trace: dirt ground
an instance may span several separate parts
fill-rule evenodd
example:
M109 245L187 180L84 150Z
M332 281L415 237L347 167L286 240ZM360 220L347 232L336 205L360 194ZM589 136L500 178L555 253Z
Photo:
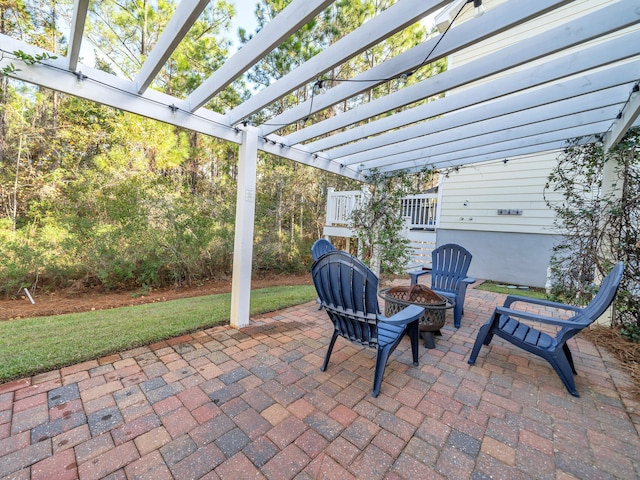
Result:
M64 291L47 294L37 294L34 298L35 304L32 304L23 292L16 299L0 299L0 320L4 320L106 309L185 298L222 293L227 293L231 291L231 278L221 280L209 281L196 285L154 290L142 295L138 292L121 291L117 292L86 291L82 292L72 291ZM252 279L252 290L271 286L294 285L304 285L312 283L310 274L306 273L295 275L265 275Z

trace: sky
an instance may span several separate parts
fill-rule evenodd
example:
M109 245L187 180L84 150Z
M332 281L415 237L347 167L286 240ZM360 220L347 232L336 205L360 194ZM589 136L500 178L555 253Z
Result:
M248 32L254 32L257 25L254 13L256 4L256 0L236 0L233 2L235 5L236 15L232 20L232 30L231 38L236 46L239 47L239 44L237 32L240 27L244 28Z

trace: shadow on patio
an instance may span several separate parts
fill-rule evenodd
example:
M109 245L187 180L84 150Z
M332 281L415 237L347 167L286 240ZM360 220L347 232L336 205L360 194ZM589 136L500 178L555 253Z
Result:
M629 394L630 380L612 357L581 338L572 340L580 398L573 398L547 363L495 338L490 348L483 347L475 367L466 363L477 330L504 296L471 289L468 293L461 329L454 329L450 312L435 351L420 347L420 367L412 366L408 337L391 356L378 399L371 396L375 352L338 340L327 371L319 371L333 327L325 314L313 302L252 320L252 326L241 331L220 327L10 383L0 385L0 478L162 479L229 478L239 479L346 478L470 478L627 479L640 477L639 403Z

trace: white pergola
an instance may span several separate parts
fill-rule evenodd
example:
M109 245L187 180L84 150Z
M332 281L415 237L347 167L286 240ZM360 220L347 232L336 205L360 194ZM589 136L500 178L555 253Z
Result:
M68 55L25 66L10 54L19 50L35 56L44 50L0 34L1 68L13 62L19 69L11 77L226 140L240 145L231 322L236 328L248 325L257 154L259 150L361 181L372 167L384 172L442 169L564 148L568 139L580 137L582 143L601 142L610 149L637 120L640 112L640 0L585 0L485 1L485 14L471 19L473 0L401 0L277 81L222 115L206 109L207 103L303 25L332 4L333 0L295 0L186 98L175 98L148 87L206 6L209 0L181 0L172 18L132 82L78 63L89 0L75 0ZM369 70L271 118L264 125L250 125L249 118L298 88L315 84L322 75L405 28L437 12L441 33ZM336 107L377 85L402 76L440 58L484 51L477 44L494 41L501 47L420 82L343 112ZM284 136L282 126L298 124L311 115L335 107L334 115ZM460 8L467 21L456 21L447 29Z

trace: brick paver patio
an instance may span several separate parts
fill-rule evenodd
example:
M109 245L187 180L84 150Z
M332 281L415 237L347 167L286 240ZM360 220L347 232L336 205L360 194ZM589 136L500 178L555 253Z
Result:
M571 397L549 365L495 338L490 348L484 347L474 367L466 363L477 330L503 296L470 289L460 330L452 328L451 312L434 351L420 347L420 367L413 367L407 337L390 358L379 398L371 397L374 352L339 339L326 372L319 371L332 329L327 316L312 303L253 319L251 327L238 331L222 326L146 347L0 385L0 478L30 479L235 479L419 479L640 479L639 402L628 393L632 382L608 353L579 338L572 340L580 398Z

